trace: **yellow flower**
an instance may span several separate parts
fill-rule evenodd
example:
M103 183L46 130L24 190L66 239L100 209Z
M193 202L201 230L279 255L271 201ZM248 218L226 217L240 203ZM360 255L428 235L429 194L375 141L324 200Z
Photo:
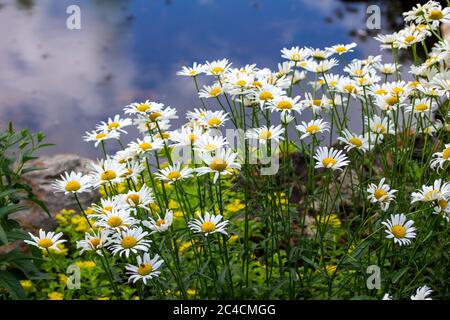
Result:
M29 289L33 286L33 283L29 280L22 280L21 279L20 284L22 287L22 288L26 290Z
M175 211L173 214L175 218L182 218L183 216L183 212L181 211Z
M110 297L105 297L107 296L103 297L98 297L97 301L98 300L110 300Z
M67 219L64 215L60 214L57 214L55 218L56 218L57 222L60 226L66 226L68 224L68 220Z
M233 243L237 242L239 238L239 236L237 235L232 235L228 240L228 242Z
M78 267L83 268L92 268L96 266L95 262L91 260L89 261L77 261L76 264Z
M159 206L155 203L151 203L149 206L152 212L160 212L160 210Z
M332 214L320 217L318 218L319 223L324 224L331 228L338 228L341 226L341 222L337 214L332 213Z
M128 189L126 184L124 183L120 184L118 186L118 192L121 193L126 193L126 192Z
M63 285L67 284L67 280L68 278L65 274L59 273L58 276L60 284L64 284Z
M61 243L56 246L60 249L59 250L51 249L49 249L50 252L55 255L60 255L64 256L68 254L68 250L63 243ZM42 254L45 256L49 254L48 253L47 250L42 250Z
M52 293L48 293L48 300L63 300L63 294L62 294L58 292L50 292Z
M245 208L245 203L244 205L240 199L236 199L232 202L230 203L225 206L225 209L230 212L233 213L235 213Z
M170 199L168 204L168 208L171 209L175 209L179 208L179 206L178 202L177 202L174 200Z
M196 296L197 292L195 289L187 289L187 290L186 292L189 297L193 297Z
M188 249L192 247L192 242L188 241L190 242L183 242L179 247L179 251L182 253L186 252Z
M337 266L335 265L328 265L325 267L328 274L328 275L332 275L336 272Z
M90 207L85 210L86 215L89 215L97 213Z

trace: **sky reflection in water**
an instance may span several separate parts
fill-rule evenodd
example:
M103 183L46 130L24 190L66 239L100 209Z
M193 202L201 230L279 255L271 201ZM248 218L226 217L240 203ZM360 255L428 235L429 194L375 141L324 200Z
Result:
M46 153L76 153L94 158L100 155L90 143L83 142L81 138L85 131L93 129L96 123L116 114L121 114L123 106L131 102L149 98L178 108L180 118L173 126L183 123L185 112L199 105L192 81L174 74L184 65L227 57L237 66L253 63L274 69L281 60L280 49L294 45L320 47L355 41L348 33L364 25L365 6L355 5L359 11L345 16L342 20L330 24L323 21L331 12L342 7L340 1L293 0L289 1L201 0L173 0L169 3L159 0L89 1L41 0L26 8L17 1L0 0L0 126L12 119L16 126L45 131L49 142L57 144ZM82 30L67 30L66 25L66 7L71 4L79 4L82 15ZM347 59L360 58L370 53L375 53L378 47L373 40L362 43Z

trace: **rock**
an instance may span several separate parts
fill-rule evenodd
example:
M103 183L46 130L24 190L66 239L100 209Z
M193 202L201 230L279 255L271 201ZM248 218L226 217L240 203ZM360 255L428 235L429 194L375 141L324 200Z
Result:
M64 195L64 193L54 193L52 183L57 179L66 171L72 171L88 173L88 165L92 160L72 154L57 154L59 155L44 156L30 162L28 166L46 167L46 169L28 173L23 176L23 182L29 184L32 188L34 194L46 204L53 218L61 209L78 209L78 206L73 195ZM20 222L25 229L31 231L41 228L45 230L50 230L55 228L56 224L54 219L50 219L46 213L38 206L33 203L29 203L31 209L13 214L13 218ZM85 208L99 200L100 195L96 192L80 193L79 198L81 205Z

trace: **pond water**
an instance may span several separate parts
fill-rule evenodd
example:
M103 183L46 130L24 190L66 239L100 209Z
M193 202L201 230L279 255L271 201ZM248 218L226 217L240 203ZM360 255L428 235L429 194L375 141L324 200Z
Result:
M257 0L173 0L169 1L155 0L87 0L83 1L49 0L0 0L0 126L12 120L16 126L45 131L49 142L57 144L46 153L76 153L93 158L98 155L92 144L83 142L81 138L86 130L92 130L98 122L121 112L123 106L137 100L147 99L157 100L177 108L181 119L187 110L199 106L191 80L174 74L184 65L227 57L237 66L252 63L273 68L281 61L280 49L294 45L320 47L355 41L359 44L354 53L348 55L347 59L363 57L377 52L378 44L369 38L361 43L366 17L366 4L356 3L349 5L336 0L289 0L283 1ZM66 26L66 7L76 3L81 9L81 30L69 30Z

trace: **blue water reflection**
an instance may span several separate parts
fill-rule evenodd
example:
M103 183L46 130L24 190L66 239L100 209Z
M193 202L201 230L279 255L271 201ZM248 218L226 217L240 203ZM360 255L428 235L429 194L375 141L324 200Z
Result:
M121 111L123 106L133 101L147 98L157 100L178 108L182 117L187 109L199 106L192 83L187 79L175 75L182 65L228 57L236 66L252 63L273 68L281 61L280 49L294 45L321 47L358 40L348 34L364 26L365 5L353 4L354 12L327 23L331 12L343 10L343 3L333 0L289 0L283 1L257 0L175 0L169 1L145 0L112 0L96 1L54 0L24 1L0 0L0 126L12 119L17 126L46 131L49 141L58 145L47 152L71 152L93 157L97 156L93 146L81 140L81 136L98 122ZM82 30L67 30L66 25L66 7L71 4L80 5L82 15ZM361 57L377 50L377 44L372 39L362 43L348 58Z

